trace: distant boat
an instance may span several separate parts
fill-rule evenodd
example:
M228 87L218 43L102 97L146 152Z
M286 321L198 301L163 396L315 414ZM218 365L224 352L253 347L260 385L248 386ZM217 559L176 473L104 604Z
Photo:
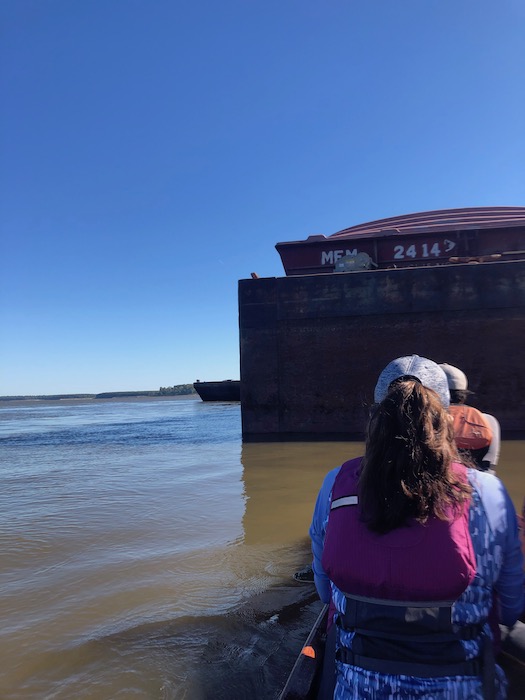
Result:
M192 385L203 401L240 401L240 380L227 380L207 382L202 382L198 380Z

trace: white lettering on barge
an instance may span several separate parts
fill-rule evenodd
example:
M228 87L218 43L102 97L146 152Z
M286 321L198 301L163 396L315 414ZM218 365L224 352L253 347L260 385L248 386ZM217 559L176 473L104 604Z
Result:
M321 251L321 265L329 264L333 265L342 257L351 255L353 256L357 255L357 250L356 248L352 250L341 250Z

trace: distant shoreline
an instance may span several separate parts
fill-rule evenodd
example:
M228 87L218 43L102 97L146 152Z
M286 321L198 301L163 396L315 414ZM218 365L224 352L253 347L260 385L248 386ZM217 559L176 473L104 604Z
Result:
M104 399L123 398L146 397L158 397L175 396L197 394L192 384L185 384L162 389L155 391L136 391L114 392L104 392L96 394L81 393L71 394L33 395L0 396L0 401L34 401L38 400L47 401L55 401L67 399Z

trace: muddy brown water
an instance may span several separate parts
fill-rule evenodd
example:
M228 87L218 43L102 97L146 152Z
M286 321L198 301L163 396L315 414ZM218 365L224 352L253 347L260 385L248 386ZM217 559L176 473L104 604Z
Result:
M5 700L93 698L191 699L276 697L320 607L312 585L295 583L290 577L310 559L307 533L317 492L326 471L363 451L358 443L297 443L241 444L239 404L207 405L191 397L164 400L0 404L0 593L0 697ZM518 508L525 494L525 442L504 442L498 471Z

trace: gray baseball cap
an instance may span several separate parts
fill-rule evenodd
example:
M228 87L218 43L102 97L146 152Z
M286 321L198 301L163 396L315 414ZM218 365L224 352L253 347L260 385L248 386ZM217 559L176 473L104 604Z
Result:
M381 402L387 395L391 383L397 379L404 376L409 376L414 377L420 381L422 385L435 391L438 395L444 407L448 408L450 404L450 395L447 376L442 368L436 363L426 358L415 355L411 355L395 359L389 363L381 373L376 384L374 395L374 399L376 403Z
M445 363L439 365L443 370L447 377L448 385L450 390L468 391L468 393L473 393L468 390L468 381L464 372L456 367Z

